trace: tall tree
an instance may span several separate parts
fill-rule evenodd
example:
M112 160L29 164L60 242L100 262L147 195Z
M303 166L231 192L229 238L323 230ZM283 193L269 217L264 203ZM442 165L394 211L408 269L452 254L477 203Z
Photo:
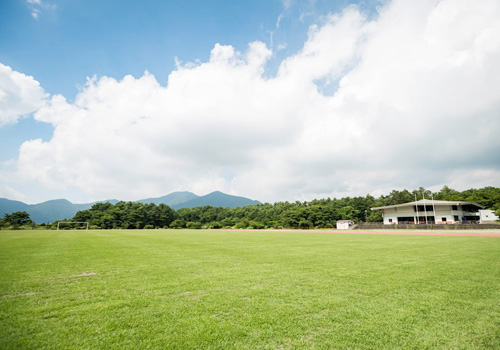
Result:
M25 224L32 223L32 219L31 221L30 216L26 211L19 211L9 214L4 214L4 216L2 220L3 221L5 225L10 225L15 227L16 228Z

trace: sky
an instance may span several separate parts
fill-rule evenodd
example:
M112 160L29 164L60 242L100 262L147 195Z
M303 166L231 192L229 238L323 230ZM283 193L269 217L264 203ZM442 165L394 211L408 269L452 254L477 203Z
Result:
M200 196L217 190L266 202L309 200L317 198L388 194L393 189L424 187L436 191L445 185L458 190L500 185L500 2L496 0L254 0L250 1L212 0L127 1L109 0L2 0L0 4L0 197L34 204L59 197L78 203L109 199L132 200L161 196L176 191L192 191Z

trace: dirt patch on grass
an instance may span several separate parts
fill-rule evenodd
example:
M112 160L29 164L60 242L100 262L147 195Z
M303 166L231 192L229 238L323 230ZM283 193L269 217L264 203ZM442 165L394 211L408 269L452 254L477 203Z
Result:
M35 292L26 292L22 293L14 294L9 294L1 295L0 298L15 298L27 296L32 296L36 294Z
M97 273L93 272L85 272L83 273L69 276L70 278L85 277L97 275Z

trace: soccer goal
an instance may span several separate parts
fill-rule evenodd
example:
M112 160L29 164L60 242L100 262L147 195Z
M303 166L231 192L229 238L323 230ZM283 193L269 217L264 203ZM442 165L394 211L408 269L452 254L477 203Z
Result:
M88 230L89 228L89 222L66 221L65 221L59 221L57 225L57 230L64 229L83 229Z

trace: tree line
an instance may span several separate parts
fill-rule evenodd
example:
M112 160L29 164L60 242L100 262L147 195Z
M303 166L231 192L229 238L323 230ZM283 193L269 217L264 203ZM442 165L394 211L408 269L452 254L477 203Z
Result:
M110 229L186 228L193 229L204 228L213 229L222 228L253 229L276 228L333 228L338 220L352 220L356 222L382 222L382 211L373 211L369 208L375 207L406 203L424 197L430 199L432 195L435 200L462 201L475 202L495 211L500 216L500 188L492 187L487 187L479 189L471 189L460 192L445 186L440 191L434 192L421 188L412 191L404 190L393 190L387 195L382 195L377 198L372 196L317 199L311 201L279 202L272 204L267 203L243 207L229 208L206 206L174 210L165 204L145 204L136 202L100 203L95 204L88 210L79 211L71 221L81 221L90 222L91 228ZM9 225L7 213L0 225L4 226ZM56 221L45 228L53 228L58 225ZM23 225L18 222L17 226Z
M460 192L445 186L440 191L434 193L423 188L411 191L405 190L394 190L390 193L376 198L372 196L317 199L310 201L283 202L259 204L245 207L227 208L207 206L192 208L185 208L175 211L165 204L160 205L125 202L120 202L114 205L107 203L98 203L88 210L78 212L72 220L79 221L88 221L93 227L109 229L114 228L189 228L193 229L200 228L252 228L256 229L271 228L330 228L335 227L336 221L349 219L355 222L382 222L382 211L373 211L369 208L404 203L420 199L424 196L429 199L433 196L435 200L457 200L475 202L496 210L500 210L500 188L488 187L477 189L472 189Z

